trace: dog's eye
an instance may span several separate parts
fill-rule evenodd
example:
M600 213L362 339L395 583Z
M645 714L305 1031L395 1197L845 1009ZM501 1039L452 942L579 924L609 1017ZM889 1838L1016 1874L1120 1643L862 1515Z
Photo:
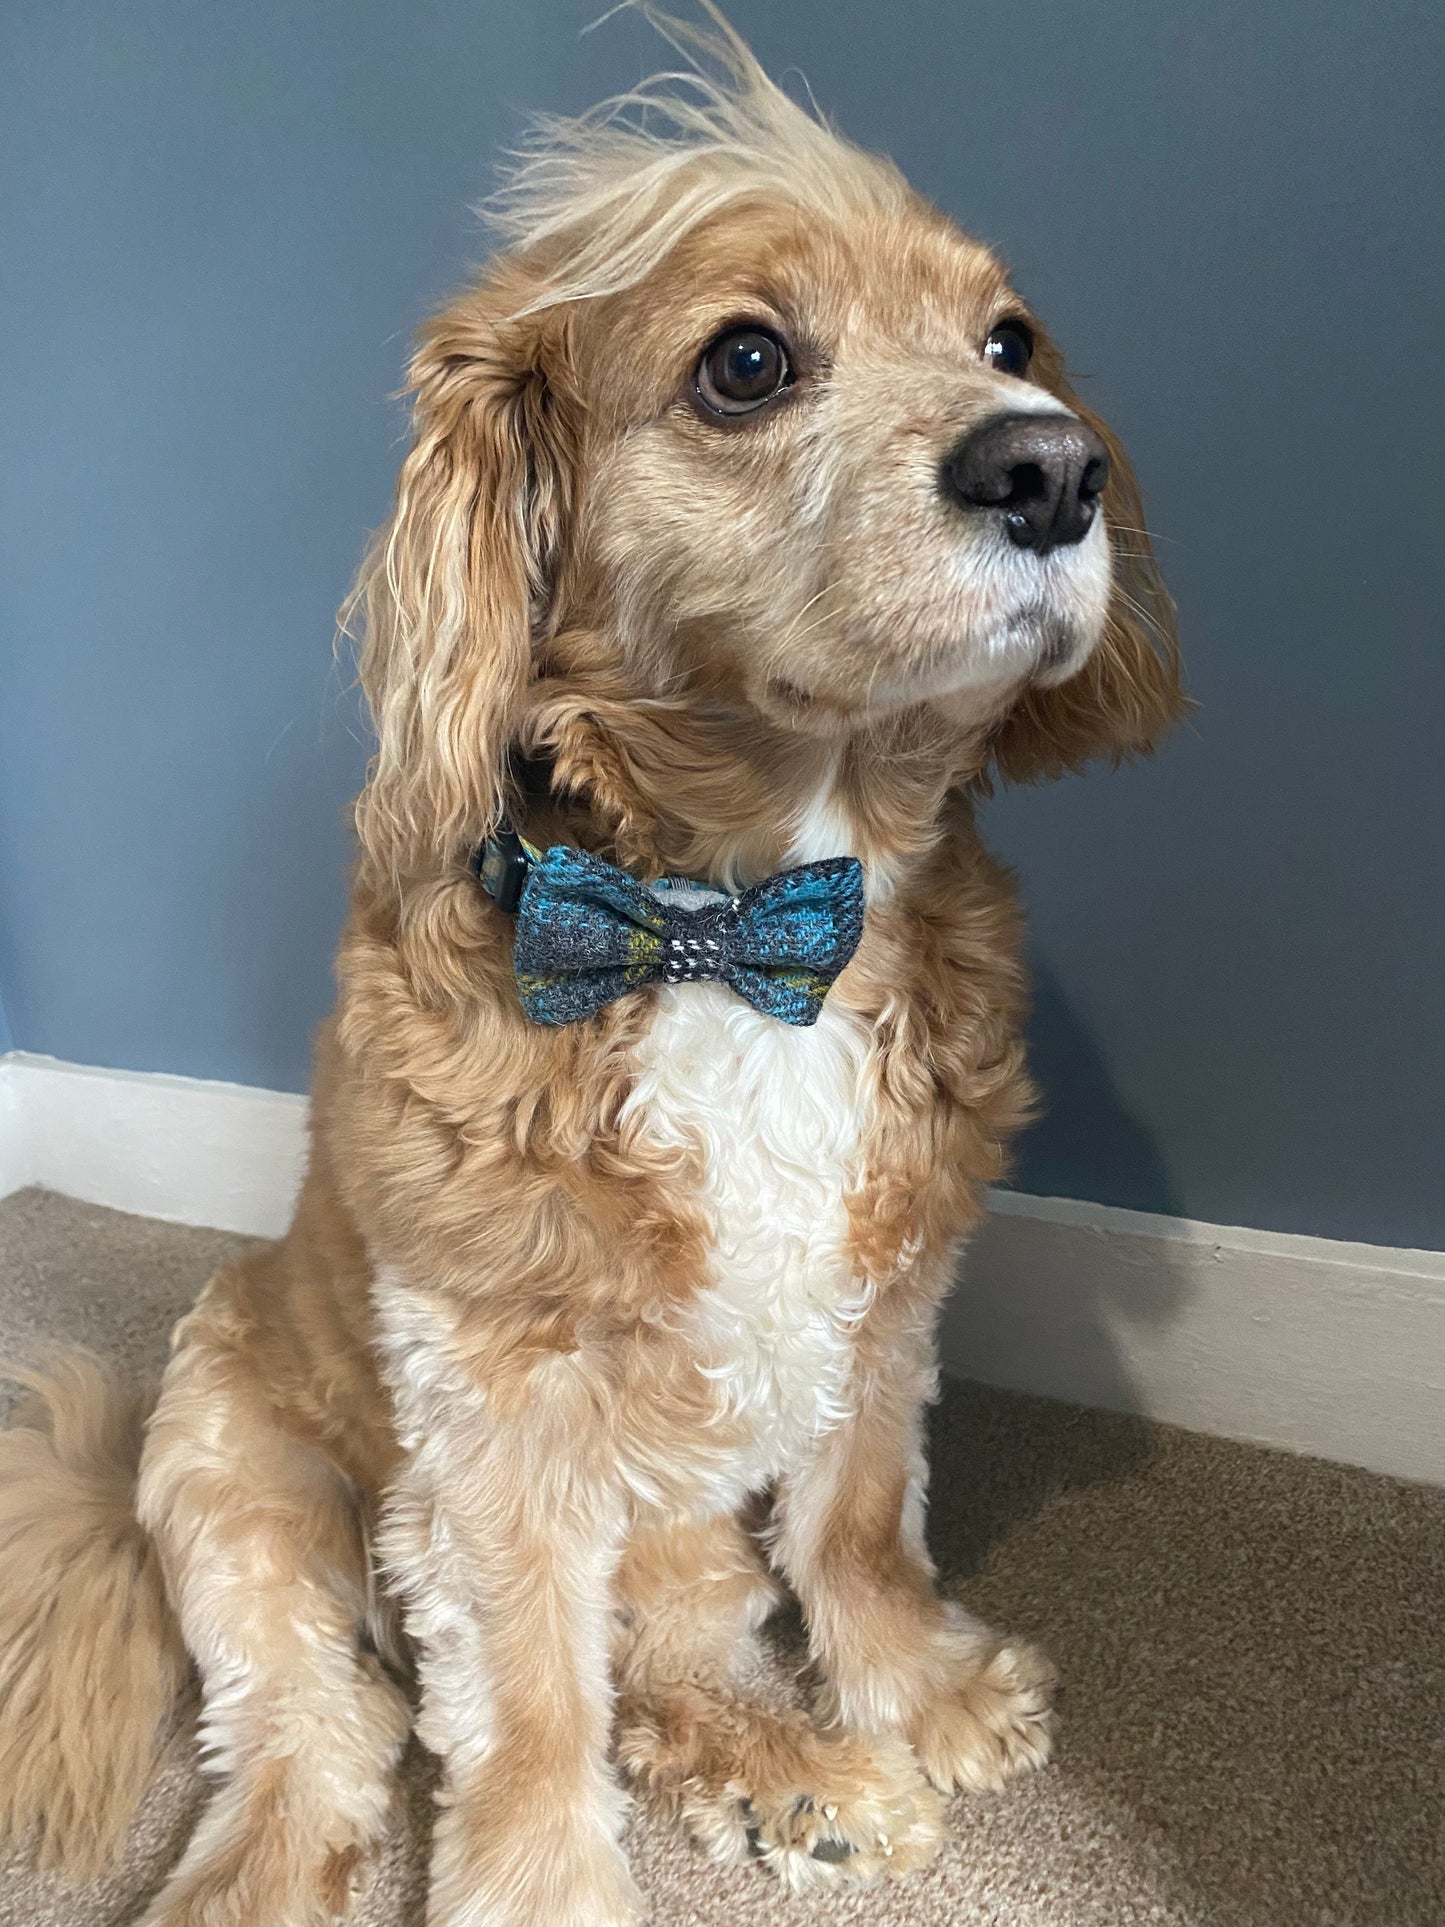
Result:
M997 372L1014 377L1021 377L1026 374L1034 352L1033 332L1019 320L1004 320L995 325L985 343L984 356L990 368Z
M696 391L703 404L713 413L731 417L749 413L763 406L791 382L792 373L783 343L773 333L760 327L747 326L731 329L715 339L703 353L696 374Z

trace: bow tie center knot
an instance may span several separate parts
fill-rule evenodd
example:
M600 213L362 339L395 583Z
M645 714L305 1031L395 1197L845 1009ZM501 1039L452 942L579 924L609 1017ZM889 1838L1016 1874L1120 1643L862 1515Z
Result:
M726 959L726 946L722 930L722 920L714 913L680 913L670 918L661 945L661 973L664 982L672 984L704 981L717 978Z

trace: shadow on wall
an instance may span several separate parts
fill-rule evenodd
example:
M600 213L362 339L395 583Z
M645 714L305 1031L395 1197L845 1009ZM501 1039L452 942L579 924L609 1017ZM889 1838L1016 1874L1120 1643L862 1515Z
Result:
M1123 1265L1113 1250L1088 1263L1096 1232L1011 1208L1006 1196L967 1246L940 1333L944 1368L952 1376L1122 1413L1148 1412L1129 1361L1133 1352L1167 1342L1167 1329L1185 1313L1193 1288L1186 1274L1161 1261L1142 1268ZM1036 961L1031 1063L1043 1095L1044 1115L1023 1141L1020 1178L1028 1194L1046 1197L1063 1184L1053 1173L1068 1172L1067 1192L1178 1216L1182 1207L1156 1142L1123 1100L1088 1028L1078 1017L1053 973ZM998 1515L975 1521L974 1558L1042 1506L1053 1492L1125 1477L1149 1455L1147 1435L1131 1427L1107 1434L1108 1450L1077 1456L1068 1426L1054 1426L1043 1434L1054 1449L1036 1453L1026 1492L1012 1486Z
M254 910L248 929L248 996L235 1014L231 1050L252 1071L248 1079L269 1088L301 1093L309 1090L315 1034L334 1006L334 957L346 913L355 854L351 800L363 779L371 736L345 655L331 669L319 697L279 734L239 798L239 806L215 835L214 895L244 891Z
M1043 1113L1022 1140L1015 1187L1032 1195L1083 1198L1130 1209L1180 1217L1187 1214L1156 1140L1124 1103L1091 1033L1072 1008L1056 976L1036 955L1031 961L1034 985L1029 1035L1031 1069L1043 1095Z

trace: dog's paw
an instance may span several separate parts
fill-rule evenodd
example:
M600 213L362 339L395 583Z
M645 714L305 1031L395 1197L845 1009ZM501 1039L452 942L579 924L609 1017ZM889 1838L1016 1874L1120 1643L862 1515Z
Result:
M1044 1766L1052 1753L1056 1719L1053 1707L1058 1678L1051 1663L1039 1649L1020 1642L1001 1642L980 1652L960 1654L947 1678L909 1724L908 1735L920 1767L941 1791L997 1789L1018 1774Z
M907 1873L927 1863L938 1852L943 1836L943 1800L923 1776L906 1744L884 1737L841 1736L831 1740L815 1736L787 1766L774 1760L749 1777L709 1796L683 1799L684 1824L714 1858L727 1864L755 1858L773 1872L790 1892L845 1882L866 1883L881 1875Z

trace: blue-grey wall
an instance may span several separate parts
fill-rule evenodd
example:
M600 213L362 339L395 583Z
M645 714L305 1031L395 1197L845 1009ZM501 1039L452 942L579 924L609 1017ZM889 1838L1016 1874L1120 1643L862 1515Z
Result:
M1182 618L1198 717L1150 767L1000 799L989 811L993 838L1021 870L1037 936L1037 1057L1052 1108L1023 1157L1024 1186L1229 1222L1445 1246L1445 959L1442 603L1440 10L1434 1L1046 0L1013 12L962 0L735 0L733 14L774 70L797 65L850 133L890 150L925 190L1004 251L1135 453ZM658 63L656 49L628 19L577 40L597 0L432 0L403 7L374 0L19 0L0 21L0 308L0 984L16 1045L77 1060L302 1087L309 1031L325 1007L348 848L343 806L365 759L347 673L331 663L331 620L368 528L383 516L403 423L393 403L409 330L480 246L467 205L487 187L489 156L531 106L574 108Z

